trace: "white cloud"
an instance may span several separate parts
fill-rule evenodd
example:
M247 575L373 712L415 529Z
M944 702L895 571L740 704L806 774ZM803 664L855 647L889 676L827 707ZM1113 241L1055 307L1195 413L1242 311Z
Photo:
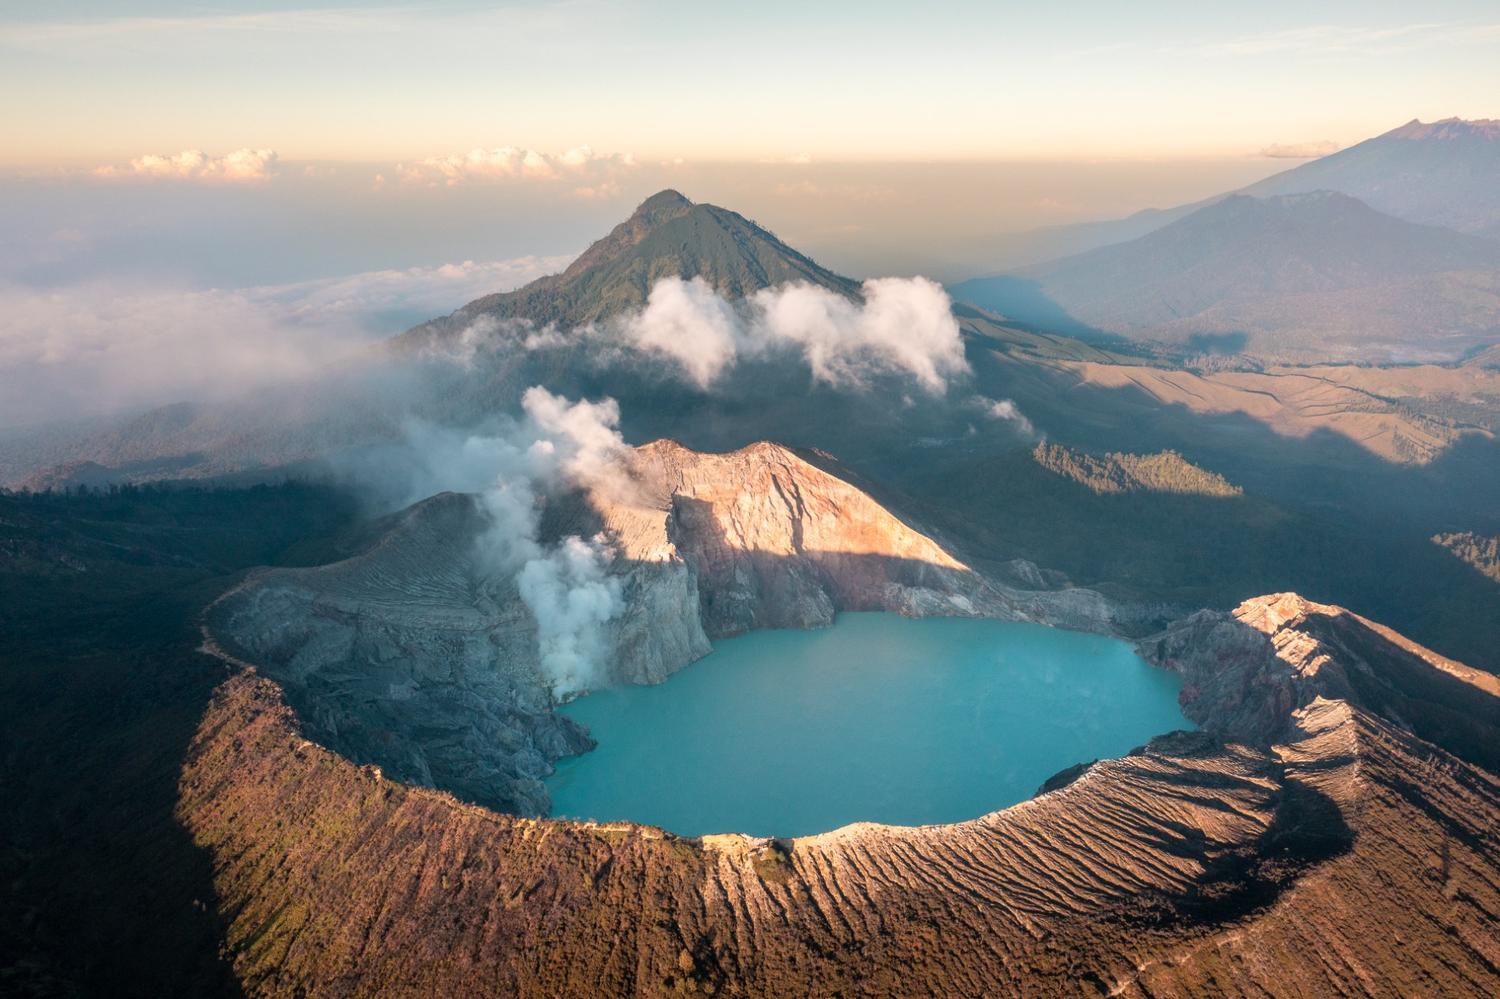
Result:
M627 337L640 348L669 356L696 384L707 388L736 360L783 348L799 351L817 380L839 387L860 387L873 373L906 373L931 393L945 392L949 378L969 371L949 297L939 285L925 278L882 278L864 282L864 302L855 302L827 289L801 282L758 291L738 307L722 299L700 277L687 281L666 277L654 286L645 309L623 321Z
M976 395L975 400L983 409L985 413L989 418L1013 423L1021 433L1029 437L1035 434L1034 426L1011 399L995 400Z
M175 155L147 154L132 160L126 166L101 166L94 171L96 176L108 178L131 178L181 180L216 183L257 183L267 181L275 172L278 156L274 150L244 148L216 158L199 150L187 150Z
M87 283L47 289L0 285L0 425L16 425L179 401L214 399L282 381L308 377L358 355L377 333L391 332L380 323L386 314L439 315L485 293L507 290L558 268L563 259L526 257L515 260L370 272L334 279L230 290L145 289L108 283Z
M700 277L685 282L678 277L660 280L653 286L644 310L624 321L628 338L643 348L665 354L679 364L693 381L703 387L711 384L748 344L743 322L732 305L720 296Z
M1340 149L1339 144L1330 140L1323 140L1288 144L1274 143L1263 148L1260 152L1261 156L1272 158L1310 159L1330 155Z
M1203 43L1188 47L1187 51L1200 56L1215 57L1231 56L1244 57L1291 54L1323 55L1385 55L1437 46L1482 45L1500 35L1500 24L1455 22L1423 22L1375 27L1326 24L1280 30Z
M555 155L517 147L476 148L466 154L427 158L416 163L396 165L397 176L405 183L433 186L454 186L466 183L548 182L573 184L573 194L582 198L606 198L618 195L619 187L616 178L637 165L630 153L601 154L584 145Z
M563 270L571 260L571 256L529 256L498 261L465 261L434 266L364 272L350 276L247 289L246 293L275 307L279 314L290 320L313 321L342 317L364 326L376 315L395 311L441 315L484 295L516 288L539 277Z
M940 394L946 387L946 377L968 370L958 326L951 313L951 302L941 286L924 278L880 278L864 282L864 305L857 305L828 290L808 284L763 290L752 297L752 306L762 311L762 324L772 339L785 339L800 345L816 377L834 385L858 385L868 371L876 369L901 370L913 376L928 391Z

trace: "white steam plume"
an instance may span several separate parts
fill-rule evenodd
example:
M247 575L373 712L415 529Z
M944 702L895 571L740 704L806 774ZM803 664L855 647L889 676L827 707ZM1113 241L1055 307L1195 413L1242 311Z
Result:
M946 291L926 278L885 278L866 281L862 304L810 283L793 283L759 291L737 307L724 300L702 279L669 277L654 285L644 309L623 321L627 337L639 347L671 357L691 380L705 389L739 359L787 348L800 351L816 379L837 387L860 387L874 373L906 373L931 394L945 393L949 378L968 372L961 338Z
M605 651L605 626L622 608L620 580L606 575L604 558L599 545L570 535L548 554L527 561L516 578L521 598L536 618L541 666L558 698L591 689L597 682Z
M1035 428L1029 419L1024 415L1016 404L1011 399L993 400L977 395L974 400L984 411L989 418L1013 423L1022 434L1028 437L1035 436Z
M408 502L446 490L475 492L490 525L477 541L480 564L491 575L512 579L537 625L540 665L555 697L561 699L597 687L607 648L607 625L623 608L620 580L607 574L609 556L606 539L568 536L552 547L539 540L541 505L547 495L567 486L616 492L629 480L625 465L629 452L618 430L619 408L613 399L573 402L535 385L523 394L524 418L491 434L474 434L413 423L408 429L409 460L417 472L405 497Z

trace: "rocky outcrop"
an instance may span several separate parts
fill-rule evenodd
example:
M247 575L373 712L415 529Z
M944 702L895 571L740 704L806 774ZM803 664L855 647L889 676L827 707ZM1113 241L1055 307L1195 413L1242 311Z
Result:
M1141 491L1230 498L1243 495L1243 489L1232 484L1221 475L1192 464L1175 451L1169 450L1147 455L1113 452L1101 455L1092 454L1043 440L1034 447L1031 457L1043 468L1086 487L1096 494L1117 494Z
M1182 674L1184 684L1180 698L1186 716L1223 737L1263 743L1284 737L1292 712L1320 698L1336 698L1377 713L1464 758L1500 772L1500 679L1442 656L1342 607L1316 603L1289 592L1246 600L1232 612L1199 611L1138 646L1147 659Z
M1481 574L1500 584L1500 536L1487 536L1469 532L1443 533L1432 536L1431 541L1446 550Z
M525 812L542 810L547 802L541 783L556 758L590 749L592 742L581 728L553 712L550 695L536 677L535 626L509 581L489 581L481 569L476 540L487 524L471 496L442 493L396 516L372 547L353 558L317 568L263 570L220 599L208 612L209 630L230 654L258 664L281 683L313 736L357 762L379 764L396 779L449 789L471 800Z
M592 746L585 732L554 712L556 697L540 666L536 625L511 576L491 569L477 544L488 523L472 497L447 493L416 504L391 520L371 547L350 559L312 569L264 569L219 600L207 613L207 628L228 654L255 664L280 683L313 737L359 763L379 764L394 778L446 790L497 809L529 815L546 814L548 799L543 782L556 760ZM761 627L813 627L829 624L839 610L888 610L910 615L986 616L1031 620L1096 631L1110 630L1110 604L1093 591L1065 588L1023 589L987 578L846 481L773 444L757 444L726 455L701 454L662 440L636 450L622 476L583 492L553 497L542 517L544 543L568 534L603 537L612 556L608 571L620 585L623 609L609 624L600 685L658 682L710 651L709 639Z
M729 454L703 454L661 440L639 449L634 468L650 503L632 507L600 502L606 525L630 552L641 546L647 554L669 545L691 566L697 579L704 626L710 637L721 637L760 627L812 627L830 624L837 610L887 610L914 616L988 616L1039 620L1095 631L1110 629L1110 606L1094 591L1044 587L1028 590L1006 586L977 572L845 480L816 467L783 446L762 442ZM664 519L650 513L640 524L642 510L670 510Z

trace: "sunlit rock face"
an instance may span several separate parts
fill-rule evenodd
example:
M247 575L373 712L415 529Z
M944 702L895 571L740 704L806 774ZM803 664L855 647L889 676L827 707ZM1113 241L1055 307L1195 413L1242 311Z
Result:
M1203 610L1139 644L1145 658L1178 672L1183 676L1182 706L1188 718L1226 738L1264 743L1284 736L1292 712L1320 698L1336 698L1394 718L1417 735L1490 770L1500 768L1500 680L1420 646L1392 630L1341 607L1317 603L1290 592L1247 599L1232 612Z
M489 522L473 496L444 493L405 509L361 554L320 568L263 570L220 600L209 612L209 628L226 648L280 681L313 736L358 762L378 763L394 778L447 790L506 812L546 814L549 799L542 783L556 760L592 745L583 730L553 712L559 692L539 657L537 623L518 592L514 574L488 566L480 542ZM618 476L550 499L541 517L544 544L570 534L599 538L620 597L618 611L604 625L603 652L593 686L659 682L710 651L709 639L763 627L815 627L829 624L838 610L883 610L912 615L983 616L1037 621L1097 632L1111 630L1111 605L1097 593L1077 588L1021 590L987 578L844 479L777 445L761 443L724 455L701 454L664 440L630 453Z

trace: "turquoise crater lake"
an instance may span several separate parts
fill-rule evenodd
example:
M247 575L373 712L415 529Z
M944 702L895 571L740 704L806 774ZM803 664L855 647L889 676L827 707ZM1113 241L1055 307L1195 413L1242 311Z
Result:
M689 835L724 832L791 837L825 831L856 821L925 825L970 819L1030 798L1044 780L1075 763L1121 755L1163 732L1190 727L1177 706L1179 679L1140 660L1128 642L1018 622L939 618L914 620L883 613L842 613L831 629L761 631L718 642L713 653L657 686L629 686L593 693L564 706L562 712L587 726L600 745L594 751L562 761L548 783L555 816L634 821Z

